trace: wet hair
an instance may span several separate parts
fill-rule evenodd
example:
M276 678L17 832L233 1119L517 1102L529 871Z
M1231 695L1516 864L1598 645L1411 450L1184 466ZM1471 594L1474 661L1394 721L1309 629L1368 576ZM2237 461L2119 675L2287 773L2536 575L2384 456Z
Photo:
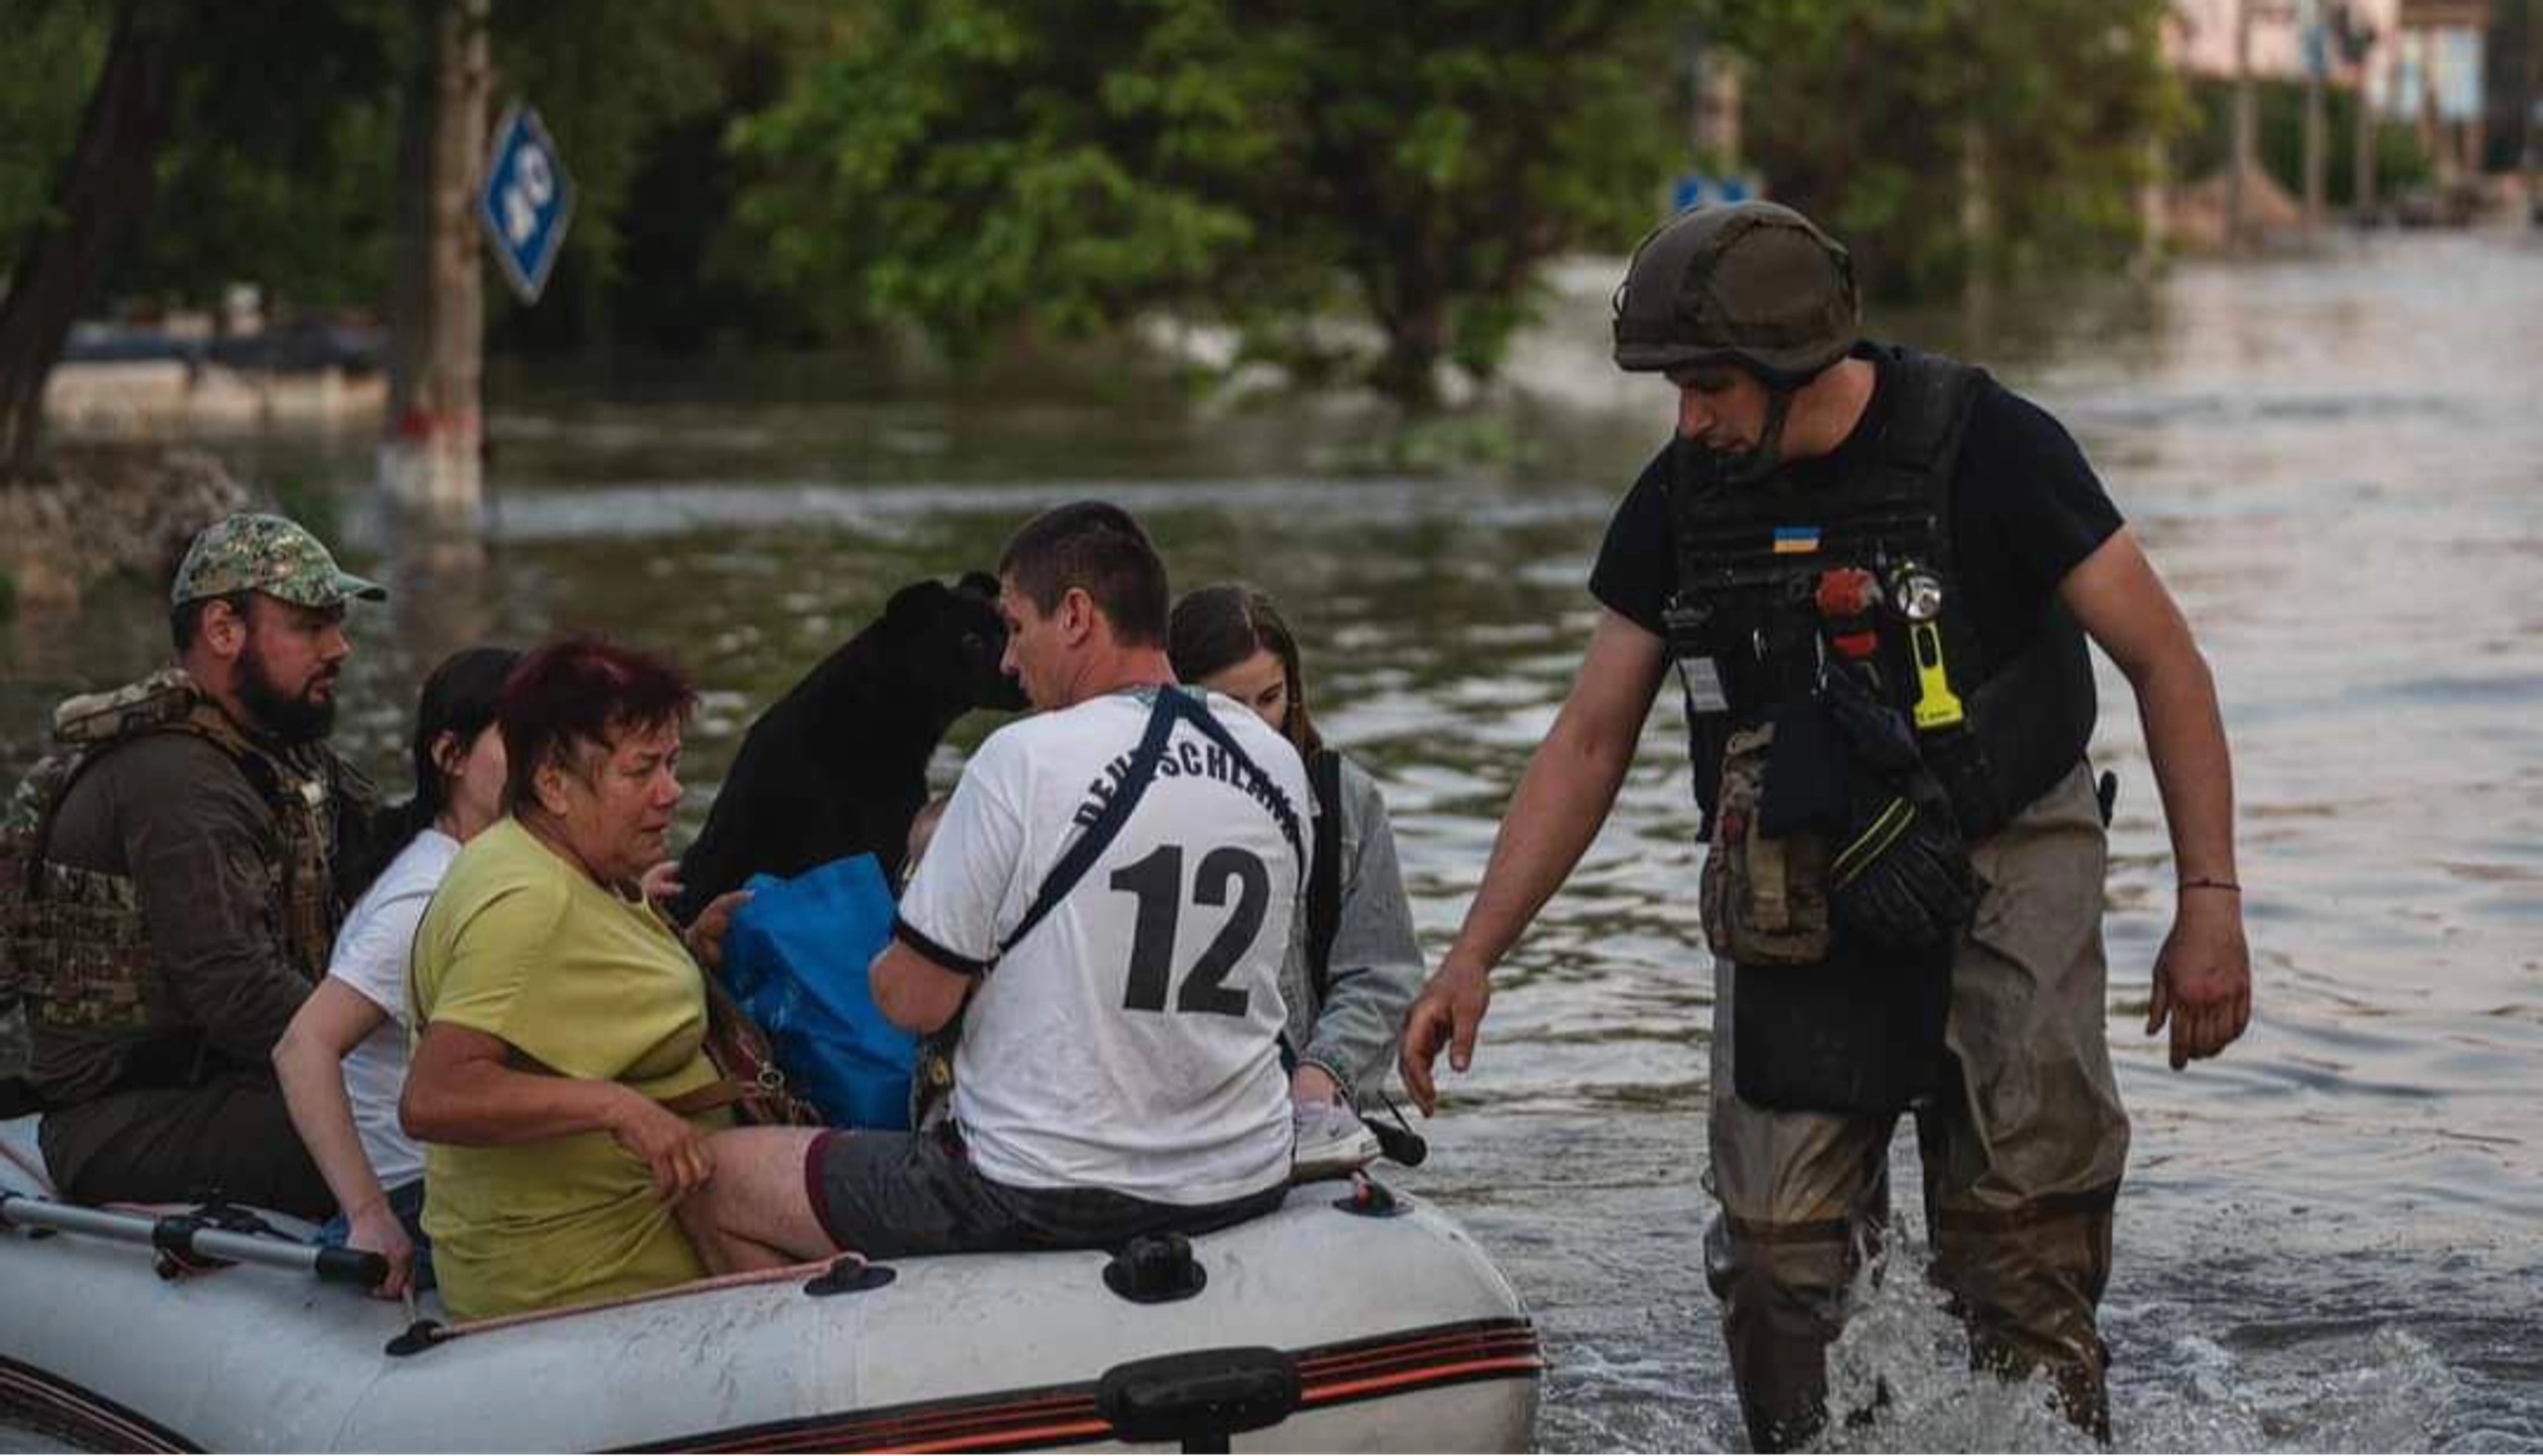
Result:
M1069 589L1083 590L1111 624L1117 641L1127 647L1162 647L1165 637L1169 589L1166 568L1146 533L1126 510L1105 502L1087 501L1057 507L1028 521L1007 543L997 573L1045 615L1055 612Z
M1167 649L1177 679L1194 683L1248 660L1258 652L1269 652L1281 663L1288 705L1280 730L1305 759L1322 750L1323 744L1308 707L1300 651L1295 637L1271 595L1242 581L1208 585L1185 595L1171 610Z
M572 767L577 747L607 750L630 733L687 724L698 698L686 673L666 658L594 636L575 636L538 648L516 663L505 682L498 713L508 758L504 807L515 812L536 803L535 775L550 762Z

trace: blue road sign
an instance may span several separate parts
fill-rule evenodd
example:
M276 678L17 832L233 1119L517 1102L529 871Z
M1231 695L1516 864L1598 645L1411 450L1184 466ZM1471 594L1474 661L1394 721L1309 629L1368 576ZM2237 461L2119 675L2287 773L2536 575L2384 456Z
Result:
M1730 204L1745 201L1756 195L1752 180L1744 177L1721 177L1690 173L1679 176L1673 184L1671 206L1673 214L1703 204Z
M478 210L509 283L524 303L536 302L564 240L572 210L573 188L555 145L533 109L517 103L509 107L495 133Z

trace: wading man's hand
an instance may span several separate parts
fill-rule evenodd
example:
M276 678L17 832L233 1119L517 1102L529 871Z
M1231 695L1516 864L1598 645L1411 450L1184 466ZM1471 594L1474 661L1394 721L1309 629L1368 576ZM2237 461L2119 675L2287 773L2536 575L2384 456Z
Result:
M2216 1056L2239 1037L2250 1021L2252 1005L2249 959L2237 894L2219 889L2184 888L2173 926L2155 963L2147 1032L2151 1036L2170 1023L2169 1063L2176 1072L2192 1061Z
M1469 1069L1480 1025L1491 999L1487 973L1480 965L1444 963L1425 985L1409 1014L1400 1057L1400 1071L1407 1089L1426 1116L1435 1113L1436 1091L1432 1075L1434 1061L1443 1046L1449 1050L1452 1069L1461 1074Z

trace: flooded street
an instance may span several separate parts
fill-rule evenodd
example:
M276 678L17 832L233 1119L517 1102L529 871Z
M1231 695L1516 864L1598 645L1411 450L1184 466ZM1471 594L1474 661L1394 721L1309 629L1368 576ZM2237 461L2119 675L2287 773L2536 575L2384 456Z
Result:
M2105 1315L2119 1443L2130 1449L2495 1450L2543 1447L2543 233L2348 238L2319 258L2193 266L2057 312L2006 302L1981 326L1904 323L1904 340L1969 351L2070 425L2194 623L2215 669L2234 749L2258 1017L2227 1057L2175 1075L2143 1035L2147 971L2170 920L2172 873L2131 695L2105 661L2096 760L2120 774L2108 923L2111 1035L2136 1132ZM851 372L495 382L494 541L484 563L430 563L400 546L362 487L342 491L343 536L396 596L355 626L360 646L345 740L385 775L420 673L452 646L595 626L680 656L708 691L691 750L691 828L748 719L912 577L991 565L1007 530L1042 505L1102 494L1141 514L1184 587L1242 573L1281 596L1304 639L1318 722L1376 773L1390 801L1426 950L1443 950L1483 866L1503 803L1568 685L1595 612L1582 584L1610 510L1669 424L1666 386L1607 368L1600 264L1515 362L1534 401L1508 413L1508 465L1415 476L1368 469L1370 420L1291 403L1190 409L1130 381L1074 397L974 388L956 400L863 390ZM1451 1081L1426 1167L1399 1179L1464 1219L1531 1301L1555 1367L1539 1437L1547 1449L1720 1449L1743 1441L1699 1246L1711 990L1694 896L1699 863L1678 705L1665 693L1614 818L1501 975L1474 1073ZM1843 1351L1841 1383L1886 1379L1892 1407L1849 1447L1914 1449L2073 1444L2024 1391L2002 1392L1956 1373L1948 1325L1904 1266L1877 1292ZM166 649L162 600L134 587L71 623L27 615L0 627L0 731L19 766L41 703L146 670ZM235 468L359 483L369 440L260 446ZM1902 1217L1915 1229L1916 1161L1907 1137L1893 1162Z

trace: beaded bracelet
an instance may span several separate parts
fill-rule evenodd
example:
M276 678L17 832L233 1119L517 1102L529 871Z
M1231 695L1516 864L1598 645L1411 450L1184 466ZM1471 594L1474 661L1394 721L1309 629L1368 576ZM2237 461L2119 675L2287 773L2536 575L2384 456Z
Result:
M2237 894L2241 894L2241 888L2238 883L2226 880L2201 877L2180 882L2176 888L2182 892L2201 889L2212 889Z

